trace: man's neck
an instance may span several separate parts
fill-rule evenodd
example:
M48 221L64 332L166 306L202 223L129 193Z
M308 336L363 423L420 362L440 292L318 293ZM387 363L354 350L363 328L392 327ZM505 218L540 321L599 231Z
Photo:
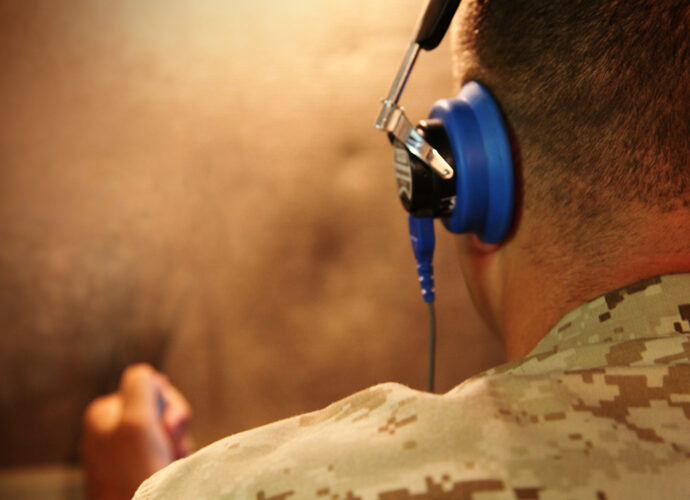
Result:
M690 272L690 249L673 243L671 234L680 237L677 224L669 235L669 227L651 228L647 238L638 240L642 244L626 246L624 252L617 252L615 256L607 261L585 261L577 257L567 260L535 263L528 255L528 247L513 253L506 275L502 295L501 328L505 343L508 360L518 359L527 355L536 345L567 313L593 299L611 291L654 276L673 273Z

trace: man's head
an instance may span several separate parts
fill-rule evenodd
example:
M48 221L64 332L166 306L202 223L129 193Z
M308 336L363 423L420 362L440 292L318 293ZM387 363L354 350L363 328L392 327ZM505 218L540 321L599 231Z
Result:
M510 131L518 182L518 205L512 238L497 247L486 247L464 240L462 252L469 283L480 306L497 329L506 331L505 319L496 318L506 294L516 292L505 276L525 278L514 269L504 269L522 259L526 269L547 269L571 288L569 295L562 291L559 300L575 305L621 274L616 264L625 265L646 246L651 254L690 255L690 188L688 104L690 100L690 77L689 52L690 8L685 0L627 1L473 0L462 2L452 35L454 46L454 69L458 85L470 80L483 82L498 100ZM593 284L585 269L606 268L610 273L598 271L601 283ZM629 278L652 271L648 261ZM677 264L659 267L659 272L672 272ZM611 289L624 283L609 283Z

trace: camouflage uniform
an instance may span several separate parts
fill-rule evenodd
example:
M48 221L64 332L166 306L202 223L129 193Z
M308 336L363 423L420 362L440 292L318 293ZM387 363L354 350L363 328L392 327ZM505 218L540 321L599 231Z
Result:
M444 395L422 393L397 384L382 384L356 394L321 410L225 438L158 472L140 486L135 499L191 498L276 499L485 499L690 499L690 274L654 278L600 297L567 314L525 359L503 365L471 378Z

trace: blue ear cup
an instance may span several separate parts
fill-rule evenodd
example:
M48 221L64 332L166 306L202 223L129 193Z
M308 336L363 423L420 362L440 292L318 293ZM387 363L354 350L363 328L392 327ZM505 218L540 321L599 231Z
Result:
M514 172L510 146L504 122L497 104L487 90L478 82L468 82L455 98L441 100L435 103L428 118L442 121L451 148L455 170L456 196L451 215L443 217L443 223L453 233L476 233L484 242L493 243L501 241L509 231L513 217L514 203Z

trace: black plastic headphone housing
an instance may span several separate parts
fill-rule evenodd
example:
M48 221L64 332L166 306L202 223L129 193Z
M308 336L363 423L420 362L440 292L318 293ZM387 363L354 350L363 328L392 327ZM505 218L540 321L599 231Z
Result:
M444 180L419 158L407 150L404 145L393 140L395 173L399 196L405 210L415 217L446 217L451 215L455 204L456 186L456 177ZM436 119L420 121L416 129L429 144L441 154L451 167L455 168L450 143L441 121Z

